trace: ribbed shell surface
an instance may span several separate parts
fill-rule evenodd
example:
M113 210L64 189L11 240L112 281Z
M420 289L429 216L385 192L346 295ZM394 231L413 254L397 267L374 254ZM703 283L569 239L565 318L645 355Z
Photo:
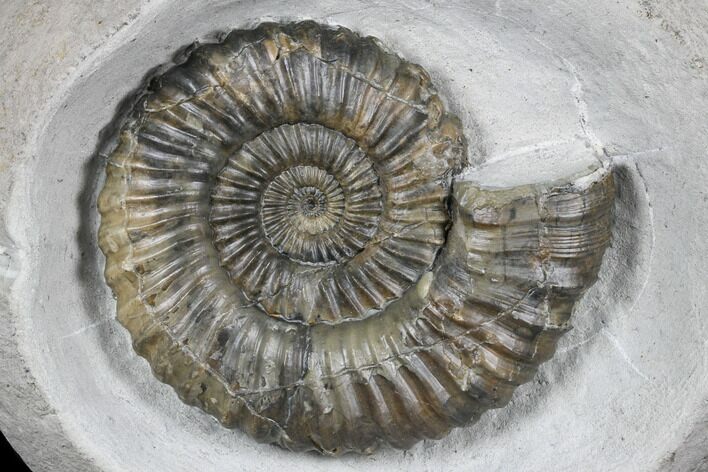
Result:
M488 190L467 182L452 182L464 162L465 144L459 120L447 114L425 71L387 51L376 39L360 37L346 29L305 22L293 24L263 24L255 29L234 31L221 43L196 47L187 61L155 79L124 124L117 146L108 159L106 184L98 199L102 218L98 241L107 258L105 275L118 300L118 319L131 333L136 351L148 360L157 378L173 386L182 400L213 415L226 427L238 427L256 439L296 450L316 450L323 453L370 452L384 443L403 449L424 438L442 438L451 428L473 422L484 410L505 405L515 387L531 378L542 361L550 358L578 297L594 282L609 236L613 189L611 174L599 169L589 185L560 187L531 186L511 191Z

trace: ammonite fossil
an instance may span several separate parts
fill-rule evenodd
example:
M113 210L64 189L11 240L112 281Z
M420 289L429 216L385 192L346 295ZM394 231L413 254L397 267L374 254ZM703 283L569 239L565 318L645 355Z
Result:
M293 449L335 454L347 451L370 452L383 443L404 449L424 438L441 438L453 427L471 423L485 410L505 405L515 387L531 379L540 363L551 356L576 301L594 281L608 240L613 189L611 174L600 166L576 183L493 187L458 175L465 163L465 142L459 120L447 113L426 72L385 49L375 38L361 37L346 29L305 22L293 24L263 24L252 30L233 31L223 42L195 47L186 62L155 78L126 121L107 167L107 181L98 201L102 217L99 240L107 259L105 277L117 296L119 320L131 333L136 351L148 360L158 378L173 386L183 401L211 413L226 427L239 427L257 440Z

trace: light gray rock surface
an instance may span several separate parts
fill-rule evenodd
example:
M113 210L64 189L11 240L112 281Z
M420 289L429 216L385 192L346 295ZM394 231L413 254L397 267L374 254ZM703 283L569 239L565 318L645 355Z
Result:
M0 235L0 360L0 428L34 470L107 471L329 469L406 470L708 470L708 330L705 318L708 215L705 154L708 149L708 9L704 1L451 1L447 2L301 1L220 2L154 1L28 3L11 0L0 5L0 210L4 219ZM506 162L511 170L565 153L572 157L590 149L614 164L618 197L613 245L607 252L599 282L589 291L573 318L574 330L565 336L555 357L543 366L535 382L519 388L508 408L487 413L475 427L458 429L442 441L421 443L408 451L382 450L371 456L346 456L336 459L296 454L253 442L241 432L226 430L200 411L182 404L171 389L155 380L146 363L133 352L127 332L115 321L115 304L102 278L103 260L95 243L97 176L102 176L99 137L123 100L157 64L169 64L177 50L197 40L210 41L216 33L269 20L307 18L344 26L376 36L411 61L423 64L464 125L475 164Z

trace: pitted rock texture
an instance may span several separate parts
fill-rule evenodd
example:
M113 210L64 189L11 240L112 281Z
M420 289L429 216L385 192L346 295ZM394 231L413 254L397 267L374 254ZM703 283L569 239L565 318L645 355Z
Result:
M226 427L238 427L256 439L294 450L316 450L326 454L372 451L384 443L403 449L424 438L441 438L452 428L474 422L484 410L504 406L516 386L531 379L540 363L552 356L558 338L565 330L575 302L595 279L610 232L613 187L611 173L599 167L581 182L491 189L465 179L452 181L465 162L465 143L459 120L446 113L426 71L386 50L376 39L305 21L297 24L264 24L253 30L232 32L222 43L196 47L187 61L157 78L134 108L108 161L106 184L98 200L102 219L98 242L107 258L106 279L118 298L118 319L131 333L136 351L148 360L157 378L173 386L181 399L213 415Z

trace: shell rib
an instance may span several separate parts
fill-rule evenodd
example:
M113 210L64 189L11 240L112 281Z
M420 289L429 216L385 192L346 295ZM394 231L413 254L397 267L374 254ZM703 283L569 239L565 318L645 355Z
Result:
M384 443L404 449L424 438L441 438L452 428L473 422L485 410L505 405L515 387L531 379L540 363L551 357L578 298L594 282L609 238L613 189L611 173L600 167L561 183L489 187L465 178L451 181L464 164L465 144L459 120L446 113L425 71L385 50L374 38L363 38L348 30L307 23L264 24L253 30L232 32L222 43L197 47L186 62L157 78L133 110L108 161L106 184L99 198L99 243L106 257L106 279L118 299L118 319L131 333L136 351L149 362L157 378L173 387L183 401L215 416L225 427L239 427L257 440L296 450L316 450L326 454L372 451Z

